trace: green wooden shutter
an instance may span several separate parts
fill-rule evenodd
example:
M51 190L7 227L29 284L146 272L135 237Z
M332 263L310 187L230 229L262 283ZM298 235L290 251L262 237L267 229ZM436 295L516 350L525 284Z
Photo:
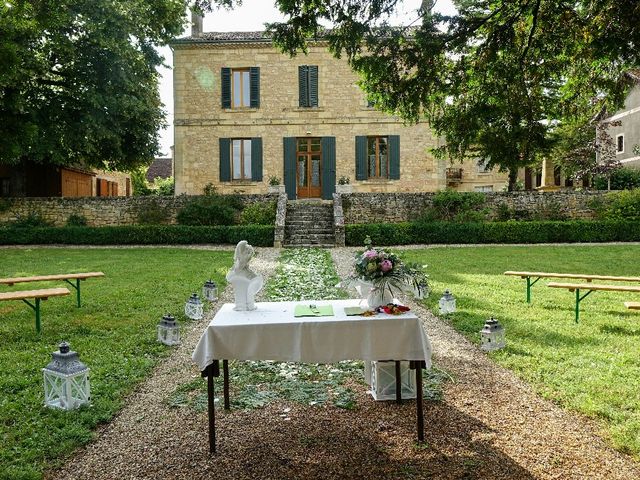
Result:
M300 65L298 68L299 76L299 107L309 107L308 82L308 66L304 65Z
M263 157L262 140L259 136L251 139L251 171L252 181L261 182L263 179Z
M367 171L367 136L356 136L355 141L356 172L356 180L365 180L368 178Z
M259 108L260 104L260 67L250 67L250 107L255 108Z
M288 196L288 199L293 200L296 198L296 137L284 137L283 142L284 150L283 148L284 166L283 174L284 180L285 190Z
M309 72L308 70L309 80L309 106L314 107L318 107L318 66L309 66Z
M335 137L322 137L321 140L322 164L322 198L326 200L331 200L335 192L336 174L336 144Z
M221 102L222 108L231 108L231 69L224 67L221 70Z
M220 163L219 167L220 171L220 182L232 181L231 180L230 138L220 138L219 140L220 156Z
M389 146L389 179L400 179L400 137L397 135L390 135L388 140Z

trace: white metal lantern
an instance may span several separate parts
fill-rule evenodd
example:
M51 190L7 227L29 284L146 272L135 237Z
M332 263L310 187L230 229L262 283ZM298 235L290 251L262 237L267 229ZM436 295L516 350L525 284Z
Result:
M485 324L483 328L480 332L481 340L481 349L484 351L491 351L500 349L505 347L505 331L502 325L498 321L498 320L491 317Z
M165 314L157 326L157 340L166 345L172 346L180 344L180 328L174 317L170 314Z
M193 320L199 320L203 318L203 305L196 293L193 293L188 300L185 305L185 315L189 318Z
M47 407L71 410L90 402L89 368L80 361L76 352L71 351L68 342L62 342L59 346L59 351L52 353L52 361L43 369L44 379L45 403Z
M210 302L214 302L218 300L218 290L216 284L210 279L205 282L203 286L202 293L203 297Z
M443 295L439 301L439 306L440 314L445 315L456 312L456 300L449 290L445 290Z

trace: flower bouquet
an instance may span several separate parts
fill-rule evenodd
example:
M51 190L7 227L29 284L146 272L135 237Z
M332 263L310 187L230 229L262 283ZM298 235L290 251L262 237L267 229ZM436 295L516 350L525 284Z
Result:
M346 286L354 286L362 298L367 298L369 307L373 308L392 303L395 296L402 292L412 291L417 298L424 298L429 290L428 277L424 272L423 267L411 264L404 264L398 256L393 253L375 249L369 245L365 251L356 255L354 266L354 273L345 281Z

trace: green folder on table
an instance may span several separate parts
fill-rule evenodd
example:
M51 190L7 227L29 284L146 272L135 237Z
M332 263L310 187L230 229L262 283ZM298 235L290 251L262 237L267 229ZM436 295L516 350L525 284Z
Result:
M320 306L314 305L302 305L296 305L294 311L294 317L309 317L330 316L334 316L333 307L330 305L324 305Z

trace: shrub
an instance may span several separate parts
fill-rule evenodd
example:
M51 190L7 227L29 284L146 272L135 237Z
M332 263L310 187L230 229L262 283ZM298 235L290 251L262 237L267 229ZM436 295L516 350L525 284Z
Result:
M640 169L635 169L623 167L612 172L610 181L611 181L611 190L628 190L640 188ZM608 179L604 176L599 176L594 179L593 185L597 190L608 190Z
M236 216L242 208L242 204L240 198L236 195L220 195L212 192L212 194L190 200L177 214L177 222L183 225L202 226L231 225L235 223Z
M439 220L452 220L458 222L483 221L486 217L487 211L482 208L486 202L486 198L484 194L479 192L460 192L448 189L436 193L433 198L432 207L425 210L418 221L427 222Z
M0 228L0 245L55 244L85 245L180 244L235 244L241 240L246 240L254 246L273 246L274 227L257 225L245 226L213 226L206 227L166 225L149 225L143 226L136 225L132 226L96 227L38 227L26 229Z
M251 224L260 225L275 225L277 204L274 200L270 202L251 204L244 208L240 215L239 223L243 225Z
M144 225L154 225L166 223L169 217L169 213L167 209L162 206L156 199L149 199L137 207L137 223Z
M45 227L50 226L50 222L44 219L44 218L40 212L31 211L24 215L16 215L16 219L9 225L16 228L22 228Z
M446 244L491 243L554 243L629 241L640 241L640 221L621 221L609 220L607 221L542 221L520 222L515 221L478 223L424 222L389 224L362 224L345 226L346 245L357 246L363 245L367 235L371 237L373 244L386 245L427 244L431 243Z
M65 225L70 226L82 227L87 226L87 220L85 216L81 214L70 214Z

